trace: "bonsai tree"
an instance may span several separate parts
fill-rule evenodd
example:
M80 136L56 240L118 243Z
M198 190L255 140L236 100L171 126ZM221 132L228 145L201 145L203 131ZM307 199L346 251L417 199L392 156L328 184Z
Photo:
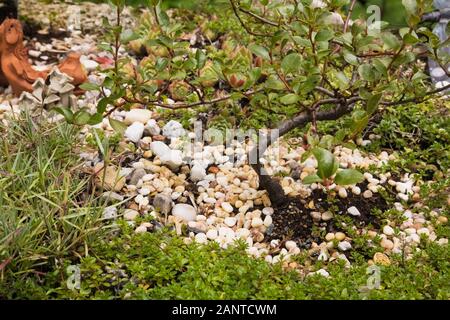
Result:
M99 90L104 95L98 106L98 113L84 118L92 123L100 121L119 108L126 108L135 103L140 103L150 108L156 106L173 110L200 107L212 108L224 103L244 104L251 113L263 109L277 115L277 120L249 153L249 159L257 159L251 165L259 175L260 187L266 189L274 206L286 203L286 197L278 181L267 174L259 160L273 141L294 130L311 126L312 135L316 132L317 123L321 121L334 121L349 115L349 125L336 135L343 137L354 137L366 126L372 116L387 106L421 102L450 89L450 85L435 89L431 87L429 76L425 74L419 59L433 58L449 75L449 56L441 50L449 40L442 43L436 35L421 25L421 16L431 9L432 0L403 0L407 16L407 27L392 31L386 23L370 17L367 21L350 19L356 0L258 0L229 0L223 14L215 14L220 19L231 19L229 33L235 36L223 41L220 50L213 46L191 50L188 42L180 39L184 24L172 20L161 8L158 1L152 0L151 33L141 33L123 29L120 25L120 12L124 2L117 0L117 25L111 26L110 45L102 43L102 48L111 52L115 58L114 67L107 71L103 86L90 85L85 88ZM118 58L118 47L139 40L150 55L137 66L131 66L128 60ZM337 168L331 164L331 171L308 179L312 181L328 181ZM346 173L338 179L352 183L352 174ZM323 150L316 151L316 157L327 157ZM176 91L182 92L183 101L173 96ZM111 125L119 128L120 124L111 119ZM217 82L222 90L217 94ZM232 12L235 17L229 18L228 12ZM112 94L106 95L106 88ZM168 97L176 102L169 102Z

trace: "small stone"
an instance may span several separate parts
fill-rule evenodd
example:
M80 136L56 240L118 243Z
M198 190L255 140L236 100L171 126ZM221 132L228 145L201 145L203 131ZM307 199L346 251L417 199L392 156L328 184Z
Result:
M174 120L170 120L163 128L163 135L169 138L177 138L181 136L185 135L185 131L183 127L179 122Z
M383 238L380 243L381 246L387 250L392 250L394 247L394 243L390 240Z
M89 59L84 56L83 55L80 59L80 61L83 66L88 72L93 71L97 68L99 64L96 61L92 60Z
M348 195L346 189L341 187L338 192L338 193L341 198L347 198Z
M149 119L145 127L145 130L152 136L156 136L160 134L161 130L157 123L155 119Z
M153 201L153 205L155 208L157 210L163 214L165 215L170 213L173 204L171 196L164 194L157 194L154 199Z
M37 50L28 50L29 57L30 56L36 58L40 56L41 54L41 52Z
M208 172L212 174L216 174L221 170L216 166L212 166L208 168Z
M103 212L103 219L108 219L106 220L115 219L117 218L117 207L109 206L110 207L106 207Z
M140 122L135 122L126 129L124 134L126 138L135 143L136 143L142 138L144 130L144 125Z
M192 168L190 173L190 177L191 181L196 182L204 179L206 175L206 173L205 169L201 166L197 164L195 164Z
M383 227L383 233L388 236L392 236L394 233L394 229L388 225L387 225Z
M297 246L296 242L289 240L290 241L286 241L285 245L286 249L290 251L291 250L292 250L297 247Z
M332 219L333 217L333 213L332 213L328 211L327 211L323 213L322 212L321 219L324 221L328 221Z
M96 174L96 182L98 187L113 191L118 192L124 187L126 179L124 176L121 176L119 170L114 166L107 166L105 170L103 163L99 163L94 166L94 171Z
M445 216L440 216L439 215L438 220L441 224L447 224L448 222L448 218Z
M207 243L208 240L207 237L205 233L197 233L195 236L195 241L198 243L203 244Z
M327 233L325 237L326 241L331 241L335 239L335 234L333 233Z
M225 218L224 222L227 226L232 227L236 224L237 220L235 217L229 217Z
M324 269L320 269L315 272L311 274L315 274L320 275L327 278L330 276L328 272Z
M170 150L170 152L160 157L160 159L162 164L168 166L171 170L175 170L181 166L183 162L183 158L182 153L180 150Z
M196 219L197 214L195 209L193 206L186 204L177 204L173 207L172 211L172 215L178 217L187 222L190 221L195 221Z
M132 124L135 122L139 122L143 124L146 124L152 116L152 112L150 110L144 109L133 109L128 112L127 112L125 116L124 123L128 125Z
M171 152L171 149L164 143L160 141L154 141L150 144L150 148L153 153L160 158L166 154Z
M430 236L430 232L428 228L421 228L417 230L417 234L420 235L425 234L423 235Z
M142 225L140 226L135 229L135 232L136 234L143 233L147 232L147 227Z
M360 187L356 186L355 185L352 189L352 193L356 195L360 195L361 193L361 191Z
M273 221L272 217L269 215L267 215L264 219L263 224L264 222L264 226L269 227L272 225Z
M272 215L274 213L274 209L271 207L265 207L264 209L263 207L262 213L265 215Z
M126 209L123 216L125 220L132 221L136 219L139 215L139 212L135 211L137 210L130 209Z
M321 213L316 211L312 211L311 213L310 211L310 216L312 217L314 221L320 221L321 219Z
M221 205L222 209L226 211L228 213L229 213L233 212L233 208L230 203L226 202L223 202Z
M372 191L368 190L366 190L365 192L364 190L363 197L367 199L367 198L371 198L373 195Z
M352 248L351 244L349 243L351 242L345 241L341 241L340 243L339 241L338 247L340 250L345 251L346 251Z
M107 191L101 195L101 198L105 200L106 202L106 203L110 204L118 202L122 202L124 199L125 198L121 195L115 192L111 191Z
M218 235L218 234L217 230L213 229L211 229L207 231L206 235L208 239L213 240L217 239Z
M348 207L347 211L350 215L355 216L360 216L361 214L358 209L354 206L353 206L349 208Z
M251 225L253 228L257 228L263 225L263 220L260 218L253 218L251 224Z
M391 264L389 257L385 254L380 252L376 252L373 258L373 262L376 264L387 266Z
M133 172L128 183L130 185L137 185L140 179L141 179L146 175L146 171L142 168L138 168L133 171Z
M339 232L335 233L335 238L336 240L341 241L345 239L346 235L342 232Z

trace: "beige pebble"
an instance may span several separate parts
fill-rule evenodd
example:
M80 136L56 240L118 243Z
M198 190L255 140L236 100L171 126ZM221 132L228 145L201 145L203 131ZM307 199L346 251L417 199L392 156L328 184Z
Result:
M373 195L372 191L368 190L366 190L365 192L364 190L363 197L366 198L371 198Z
M343 241L344 240L346 236L345 233L341 232L337 232L336 234L335 232L335 239L339 241Z
M389 258L386 254L380 252L376 252L373 258L373 262L376 264L378 264L386 266L390 265L391 262Z
M323 213L322 212L321 219L324 221L328 221L332 219L333 218L333 214L331 212L327 211Z
M445 216L439 216L438 219L439 222L443 224L449 223L448 222L448 218Z
M383 238L381 241L380 245L384 248L388 250L392 250L394 247L394 243L390 240Z
M335 234L333 233L327 233L325 237L326 241L333 241L331 240L335 239Z

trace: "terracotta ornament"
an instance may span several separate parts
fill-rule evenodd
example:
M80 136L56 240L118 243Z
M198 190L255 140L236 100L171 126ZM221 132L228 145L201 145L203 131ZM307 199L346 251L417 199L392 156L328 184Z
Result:
M6 19L0 26L0 85L5 85L10 84L15 95L18 96L24 91L33 92L33 83L40 78L46 80L50 70L39 71L35 70L28 60L28 56L27 51L23 44L23 32L21 24L17 19ZM65 73L72 78L71 83L76 86L86 81L87 77L86 73L79 60L80 55L71 52L66 59L58 67L60 71ZM77 93L83 93L78 88Z

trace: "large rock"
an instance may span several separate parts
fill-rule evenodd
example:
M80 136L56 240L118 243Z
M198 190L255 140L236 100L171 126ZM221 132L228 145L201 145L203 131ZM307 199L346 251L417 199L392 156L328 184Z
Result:
M171 170L175 170L181 166L183 162L183 156L181 151L179 150L171 150L170 152L160 157L162 164L168 166Z
M105 169L103 163L98 163L94 168L96 175L96 182L97 186L101 188L103 187L105 190L118 192L124 187L126 178L125 176L121 176L119 170L114 166L109 166Z
M183 163L183 156L181 150L173 150L169 148L166 144L160 141L155 141L150 144L150 148L153 153L160 158L162 164L169 167L172 171L176 169Z
M161 130L156 121L157 120L151 119L147 122L147 123L145 127L146 131L148 131L149 134L153 136L158 135L160 134Z
M152 113L150 110L144 109L133 109L126 113L125 117L124 122L129 125L135 122L139 122L143 124L145 124L151 119Z
M125 132L125 137L127 138L131 141L135 143L140 142L138 141L142 138L144 131L144 125L140 122L135 122L127 128Z
M165 154L170 153L171 151L171 149L164 143L160 141L154 141L150 143L150 148L153 153L160 158Z
M171 119L163 128L163 135L169 138L176 138L185 135L186 133L183 127L179 122L172 120Z
M193 206L186 204L177 204L173 207L172 211L172 215L178 217L187 222L191 221L195 221L196 219L197 214L195 209Z
M169 214L172 208L173 204L172 200L170 196L165 194L159 194L157 195L156 195L153 201L153 206L154 206L156 210L163 214Z

